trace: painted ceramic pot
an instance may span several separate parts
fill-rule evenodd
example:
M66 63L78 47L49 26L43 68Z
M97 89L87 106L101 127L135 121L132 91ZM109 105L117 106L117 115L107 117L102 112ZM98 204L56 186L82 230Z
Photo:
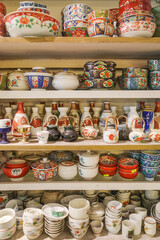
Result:
M132 78L137 78L142 77L147 78L148 76L148 70L146 69L137 68L131 67L127 67L129 68L123 68L122 70L122 74L123 78L129 78L127 77Z
M93 19L100 18L109 18L113 19L113 17L112 12L111 12L108 10L94 10L96 11L92 11L88 16L88 19L89 21Z
M99 23L93 23L90 25L88 25L88 35L91 37L112 37L113 35L114 30L114 26L115 25L104 22L101 22Z
M153 71L160 71L160 59L158 60L148 60L148 70Z
M149 151L143 151L141 154L141 158L152 161L160 161L160 151L151 151L147 150Z
M85 85L85 80L86 80L83 74L78 74L79 84L78 88L76 89L79 90L88 90L88 87L89 86Z
M149 77L149 87L153 90L160 90L160 76L156 77Z
M64 16L65 14L70 15L72 14L73 15L76 13L74 12L78 13L82 13L86 12L88 15L92 10L88 5L80 3L75 3L77 4L72 4L68 5L64 8L63 12Z
M121 15L118 19L118 23L124 23L138 21L149 21L153 23L155 23L155 18L153 14L149 14L145 15L147 14L142 14L138 15L137 13L137 15L135 14L136 15L131 15L127 17L121 17Z
M140 10L144 10L150 12L151 10L151 4L150 4L146 2L133 2L135 3L131 3L127 4L120 8L119 13L119 15L123 14L123 12L132 11L130 10L135 10L139 9Z
M48 159L47 161L47 158L42 159L44 160L38 161L36 162L31 165L34 177L39 180L45 181L53 179L57 174L58 168L57 164L49 161Z
M24 75L24 71L20 70L22 69L17 69L17 70L10 73L9 73L7 81L7 86L9 90L29 90L29 88L26 77Z
M92 61L85 63L84 68L85 71L95 70L102 71L107 69L111 71L114 71L116 68L116 63L111 61L105 62L107 61L96 60L98 61Z
M145 167L159 167L160 161L154 161L146 160L142 158L141 159L141 164Z
M151 4L151 0L120 0L119 3L119 8L123 7L125 5L132 3L141 2L145 2L149 4Z
M103 133L103 140L107 143L112 143L110 144L118 142L119 138L119 130L117 130L117 125L116 121L114 117L111 116L106 119L105 130ZM111 117L114 121L115 129L107 129L107 127L109 119L111 119Z
M86 71L84 72L84 76L88 79L99 78L108 79L115 78L115 71L111 71L107 69L101 71L99 70L92 70Z
M33 6L42 8L46 8L46 5L34 2L35 1L23 1L25 2L20 2L20 7Z
M120 176L127 179L131 179L135 178L138 174L138 171L134 171L134 169L132 173L127 173L123 171L122 172L119 168L118 172Z
M160 77L160 71L150 71L149 74L149 78L156 77Z
M105 153L103 154L101 154L99 158L99 165L106 167L113 167L117 166L117 159L113 156L108 155L108 152L107 154Z
M145 140L145 136L144 132L145 124L144 120L141 118L134 118L131 123L131 126L132 130L129 135L130 142L131 141L136 143L139 142L144 142ZM137 119L138 121L138 119L142 121L143 123L143 128L135 128L134 125L134 123Z
M26 11L20 12L16 11L18 12L13 12L8 14L4 17L4 21L6 26L7 31L11 37L19 37L36 36L34 37L43 36L57 36L60 25L60 22L55 18L47 14L38 12L34 12Z
M74 20L78 21L79 20L87 22L88 20L88 16L85 12L81 13L75 12L75 14L69 14L71 15L64 14L66 15L62 16L62 21L64 26L64 23L70 21Z
M123 116L119 116L117 119L117 127L119 131L119 139L125 141L123 140L128 140L129 136L130 130L128 127L127 122L127 117L122 115ZM125 124L124 122L120 123L119 120L120 119L124 119L126 120Z
M60 131L59 131L57 126L52 125L48 125L50 126L47 126L47 131L49 131L49 136L48 141L55 141L59 140L59 139L61 135Z
M0 90L5 90L6 88L7 79L7 75L1 74L0 75Z
M103 79L94 79L86 80L85 83L86 87L91 88L98 88L96 89L101 88L107 88L112 89L114 88L116 83L114 78L112 79L105 80Z
M63 29L64 27L64 30L74 27L87 27L87 22L82 20L72 20L70 21L64 22Z
M69 151L52 151L54 152L50 152L49 155L48 154L50 160L58 162L65 161L69 161L73 160L73 153Z
M154 117L152 120L151 124L150 125L150 129L149 138L154 142L160 142L160 125L159 118ZM155 128L155 122L157 125L158 129ZM154 124L153 123L154 121Z
M86 37L88 36L87 27L72 27L65 29L63 32L63 36L68 37Z
M24 73L24 75L27 79L29 85L32 91L33 90L46 90L46 89L50 84L52 80L53 76L51 73L48 73L35 71L34 67L32 70L32 72L28 72Z
M84 123L86 122L82 122L82 125L84 125L84 127L81 132L82 137L83 137L88 140L90 140L95 139L98 135L99 130L94 128L92 119L88 117L84 119L87 121L88 119L91 123L92 124L88 126Z
M120 24L118 28L120 38L121 37L152 37L154 33L156 28L156 24L148 21L134 21L136 22L131 22L123 24Z
M145 176L145 180L149 181L153 181L154 179L157 175L159 171L159 166L157 167L148 167L141 165L141 170L144 176Z
M125 90L146 90L148 85L148 81L147 77L133 77L123 78L119 77L118 80L120 88L124 89Z
M32 11L45 13L46 14L50 15L50 11L48 9L44 8L35 7L31 7L27 6L29 7L21 7L16 10L21 12L22 11L31 11L32 13Z

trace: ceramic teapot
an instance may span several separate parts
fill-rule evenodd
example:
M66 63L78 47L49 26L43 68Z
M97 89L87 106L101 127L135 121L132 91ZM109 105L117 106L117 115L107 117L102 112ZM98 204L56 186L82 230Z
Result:
M98 134L99 130L94 128L92 119L90 117L86 117L84 122L81 124L84 126L81 132L82 137L83 137L88 140L91 140L96 138ZM92 124L88 126L86 123L88 119L89 121L89 122Z
M129 139L129 135L130 131L128 127L127 121L127 117L124 115L120 115L122 116L117 117L117 128L119 131L119 140L127 140ZM121 119L121 118L126 120L125 124L124 121L123 123L119 123L119 119Z
M28 86L26 77L24 75L24 71L20 70L22 69L18 69L14 71L9 73L8 75L7 86L9 90L29 90L29 86Z
M56 119L56 124L54 125L47 125L47 131L49 131L49 136L48 141L55 141L59 140L59 139L61 135L60 131L59 131L57 126L58 120L57 116L56 115L52 115L54 116L52 117Z
M62 134L62 138L65 142L69 142L76 141L78 138L78 133L74 130L75 122L75 118L71 116L69 116L65 118L65 123L64 132ZM67 122L69 121L66 121L70 118L73 119L73 126L72 128L71 124L67 126Z
M130 141L138 143L136 142L144 142L145 138L144 130L145 126L145 123L143 119L141 118L134 118L131 123L131 130L132 130L129 135L129 137ZM141 128L135 128L134 125L134 121L135 121L137 120L141 120L143 123L143 127Z
M160 142L160 129L159 122L159 118L157 117L158 118L153 118L150 126L153 126L153 122L157 122L158 124L158 129L154 129L150 127L150 132L149 136L152 141L155 142Z
M118 142L119 138L119 130L117 130L117 126L116 119L112 116L108 117L106 120L105 127L105 131L103 133L103 140L107 143L112 143L110 144ZM108 127L107 127L109 119L111 119L112 117L113 121L114 119L115 129L108 129Z

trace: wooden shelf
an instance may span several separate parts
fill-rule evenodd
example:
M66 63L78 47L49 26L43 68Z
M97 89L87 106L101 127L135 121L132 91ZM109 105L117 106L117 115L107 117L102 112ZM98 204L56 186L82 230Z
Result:
M65 142L61 140L60 140L56 142L48 142L47 144L43 145L39 144L37 140L33 140L31 139L29 143L25 144L22 144L18 142L13 142L11 139L11 143L7 144L0 144L0 151L9 151L7 150L13 151L11 150L18 151L29 151L42 151L63 150L75 151L88 150L106 150L104 151L111 150L160 150L160 144L151 142L149 143L133 143L130 141L120 141L114 144L107 144L102 140L104 139L100 138L93 140L85 140L81 138L80 138L75 142Z
M5 37L0 39L0 53L1 59L12 59L45 58L72 58L76 59L85 58L83 59L90 58L126 58L131 59L136 58L159 58L160 54L160 38L105 38L101 37L97 38L82 37L78 38L74 37L70 38L64 37L35 37L17 38Z
M67 100L74 99L97 99L95 100L102 99L152 99L160 98L160 91L158 90L148 90L140 91L142 90L137 91L131 90L133 91L123 90L79 90L69 91L71 90L66 91L48 90L44 91L38 90L40 91L13 91L3 90L5 91L0 91L0 100L8 100L15 99L20 100L35 99L40 100L45 99L43 100L51 99L49 100L58 99L56 100L63 99L69 99Z
M106 177L102 176L99 172L98 174L94 179L89 181L85 180L78 175L73 180L67 181L62 179L58 176L56 176L53 180L49 181L39 181L33 177L33 174L31 169L30 171L21 181L15 180L17 181L13 181L5 175L3 173L0 177L0 187L1 191L15 190L52 190L92 190L146 190L150 190L148 189L155 190L159 190L160 188L160 176L156 177L155 181L151 182L145 181L145 179L142 173L139 173L137 177L134 179L125 179L121 177L118 173L118 172L112 177Z

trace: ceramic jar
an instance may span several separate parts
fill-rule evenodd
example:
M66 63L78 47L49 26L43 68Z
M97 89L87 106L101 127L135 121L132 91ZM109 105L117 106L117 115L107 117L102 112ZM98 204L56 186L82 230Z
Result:
M58 169L58 175L63 179L67 180L71 180L75 178L77 174L77 163L72 161L64 161L60 163Z
M30 119L31 131L31 136L32 138L36 138L37 136L37 132L40 131L41 131L41 126L42 124L40 116L38 112L38 107L32 107L32 114Z
M103 135L104 129L105 131L105 126L106 120L108 117L113 116L111 110L110 106L110 102L104 102L104 109L100 117L99 126L99 130L101 135ZM112 118L109 122L109 128L113 123Z
M134 231L135 225L133 221L129 220L123 220L122 225L122 235L124 240L132 240L134 237Z
M95 177L97 176L98 172L98 165L93 166L89 167L84 166L80 164L78 166L79 175L86 180L91 180Z
M94 166L98 164L99 160L99 154L96 152L88 150L87 152L83 152L78 154L79 158L79 161L81 165L91 167L89 166Z
M94 202L91 204L91 210L90 217L92 218L96 218L103 217L105 213L105 206L102 204L104 203Z
M57 90L74 90L79 86L79 82L78 78L74 73L70 72L68 72L68 69L63 69L63 71L58 73L54 75L54 78L52 83L53 87Z
M20 70L22 69L17 69L17 70L10 73L9 73L7 82L7 86L9 90L29 90L29 86L28 86L26 77L24 75L24 71Z
M21 125L29 125L29 121L27 116L25 112L23 107L23 103L22 102L18 102L18 109L14 117L12 125L12 133L13 137L18 138L22 138L22 134L19 133L17 129L18 126ZM31 135L30 134L30 132L25 135L27 136Z
M76 131L74 129L75 124L75 120L72 116L68 116L67 118L66 116L65 123L64 132L62 132L62 138L65 142L69 142L76 141L78 139L78 135ZM68 119L70 118L74 120L73 123L73 128L71 125L67 125L67 119Z
M58 107L58 111L60 112L58 123L58 128L61 133L64 131L65 124L66 118L67 117L68 107Z
M69 215L74 219L80 220L88 218L88 214L90 210L90 202L88 200L81 198L76 198L78 199L74 199L69 202Z
M132 120L131 124L132 130L129 135L129 137L130 141L135 142L143 142L145 139L144 129L145 123L143 119L141 118L136 118ZM143 128L135 128L134 126L134 122L137 120L141 120L143 123Z
M58 117L57 119L56 115L53 115L54 117L57 121L56 120L56 125L51 125L47 126L47 131L49 131L49 136L48 141L55 141L59 140L59 139L61 136L60 130L59 132L57 125L58 121Z
M47 130L47 126L51 125L55 125L56 124L56 120L54 115L52 113L52 108L50 107L45 107L45 111L46 111L45 115L43 119L43 130Z
M8 79L7 75L1 74L0 75L0 90L5 90L6 89L7 81L7 77Z
M127 117L123 115L121 117L120 115L117 119L117 128L119 131L119 140L128 140L130 131L127 124ZM119 123L119 119L121 119L119 118L126 119L126 122L124 123Z
M156 233L156 220L154 218L150 217L146 217L144 220L144 229L145 233L151 237L153 237Z
M81 132L82 137L83 137L88 140L90 140L95 139L98 135L99 130L94 128L92 119L88 117L86 117L85 120L85 122L82 122L82 124L84 127ZM89 121L91 124L92 125L87 126L86 123L87 122Z
M64 161L72 161L73 159L73 153L69 151L52 151L54 152L50 152L49 155L49 159L53 161L59 162Z
M112 116L111 116L107 118L105 126L105 131L103 133L103 140L107 143L112 143L110 144L115 143L119 140L119 130L117 130L117 124L115 118ZM115 125L115 129L108 129L108 121L111 117L114 121Z

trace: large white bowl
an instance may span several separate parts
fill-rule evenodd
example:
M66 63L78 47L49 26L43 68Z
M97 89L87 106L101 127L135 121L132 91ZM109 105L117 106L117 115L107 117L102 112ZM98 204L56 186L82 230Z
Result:
M27 238L28 239L35 239L39 237L43 231L43 222L41 225L37 226L32 226L30 227L25 224L24 222L23 224L23 231Z
M82 195L71 195L63 197L60 201L60 203L66 207L70 206L69 205L69 202L74 199L79 198L84 198L84 196Z
M78 167L79 175L86 180L90 180L97 176L98 172L98 165L97 165L90 167L86 167L79 164Z
M69 227L71 234L72 234L74 238L79 239L83 238L84 236L87 232L89 225L86 227L82 229L73 228L69 225L67 226Z
M60 22L55 18L47 14L39 12L34 12L26 11L20 12L16 11L18 12L12 12L8 14L4 17L4 21L8 32L11 37L26 37L31 36L29 37L49 36L57 36L60 25Z
M6 230L12 228L15 223L16 223L16 219L15 212L13 209L9 208L4 208L6 209L0 210L0 231L2 230Z
M62 205L61 204L53 203L49 203L51 204L47 204L43 206L42 210L44 215L47 219L52 221L53 220L61 220L67 217L68 215L68 209ZM53 211L59 213L57 212L62 212L63 210L64 214L63 216L57 216L59 215L55 216L53 215Z
M15 233L16 231L16 223L9 229L5 229L7 230L0 231L0 239L3 240L11 238Z

